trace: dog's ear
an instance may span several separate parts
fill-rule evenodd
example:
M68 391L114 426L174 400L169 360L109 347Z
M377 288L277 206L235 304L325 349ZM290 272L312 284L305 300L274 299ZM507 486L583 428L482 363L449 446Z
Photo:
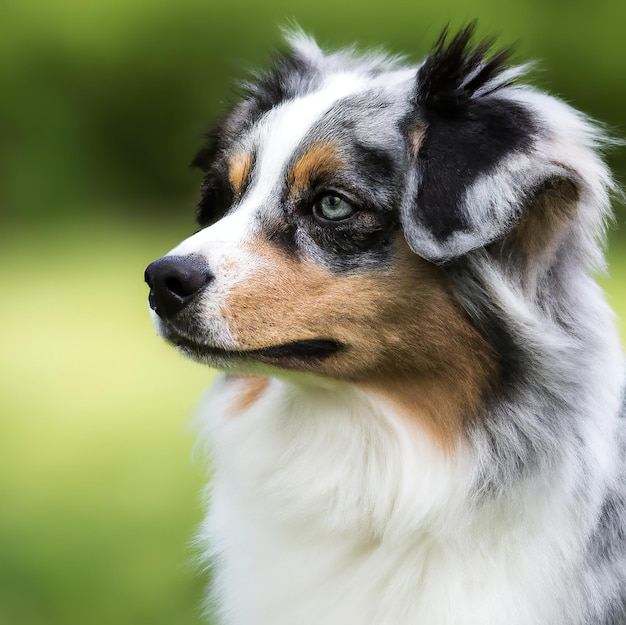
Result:
M523 211L545 188L548 181L571 177L566 168L539 156L544 129L535 109L527 104L520 89L512 84L524 69L507 67L511 50L491 52L493 40L471 43L476 24L471 24L448 41L446 28L418 70L411 110L405 124L410 163L408 191L400 213L407 241L415 253L435 263L441 264L498 240L505 236L519 220Z

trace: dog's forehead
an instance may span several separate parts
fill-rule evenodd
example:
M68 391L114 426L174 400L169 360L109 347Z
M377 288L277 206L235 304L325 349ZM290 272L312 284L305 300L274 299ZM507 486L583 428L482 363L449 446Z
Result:
M386 145L385 135L391 132L404 109L401 105L406 100L398 98L399 90L414 77L414 71L393 71L375 78L362 74L347 72L330 75L318 91L283 103L267 113L248 134L242 147L255 157L254 185L250 189L248 202L254 204L267 197L278 189L289 165L298 156L317 143L333 144L339 148L349 134L350 139L366 143L379 142Z
M248 146L255 154L256 163L254 181L247 198L247 204L256 204L264 198L269 197L276 190L288 164L300 148L311 131L328 113L338 101L362 92L368 86L362 76L347 73L333 76L319 91L284 103L268 112L251 131L247 139Z

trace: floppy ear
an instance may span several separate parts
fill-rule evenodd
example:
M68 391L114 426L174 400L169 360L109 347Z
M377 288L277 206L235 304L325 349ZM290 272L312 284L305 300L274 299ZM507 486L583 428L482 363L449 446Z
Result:
M534 108L528 105L520 88L511 85L524 69L507 67L510 50L491 53L492 40L471 44L475 26L473 22L447 43L447 29L443 31L433 49L418 70L411 112L405 125L411 160L408 191L400 213L406 238L415 253L435 263L441 264L500 239L510 231L520 218L522 212L545 187L548 181L571 176L564 166L551 162L539 145L545 142L545 129Z

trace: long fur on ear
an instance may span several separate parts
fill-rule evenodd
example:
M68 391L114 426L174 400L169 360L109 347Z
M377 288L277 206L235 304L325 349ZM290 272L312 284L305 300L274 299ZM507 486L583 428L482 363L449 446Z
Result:
M578 186L583 176L578 175L576 166L568 163L569 157L563 145L594 133L579 114L557 100L546 96L543 105L537 102L540 96L530 88L514 85L525 67L507 67L510 50L492 52L493 40L485 40L476 44L472 42L475 26L473 22L448 41L447 29L443 31L433 49L418 70L411 112L405 124L412 163L408 191L402 210L402 220L407 240L414 252L433 262L441 264L500 239L510 231L519 220L525 209L550 180L565 179ZM560 113L565 115L565 123L553 118Z

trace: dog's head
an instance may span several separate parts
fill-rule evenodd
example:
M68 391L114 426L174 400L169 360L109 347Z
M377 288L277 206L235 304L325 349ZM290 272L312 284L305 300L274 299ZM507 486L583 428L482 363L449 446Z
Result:
M418 66L408 66L395 59L344 52L324 55L314 42L300 34L291 37L291 52L277 58L272 69L245 86L245 96L217 124L193 164L205 171L197 214L201 229L147 269L151 305L159 333L189 356L222 368L247 371L264 365L279 370L297 370L357 383L392 386L399 380L420 380L445 403L446 386L462 387L465 405L474 405L498 366L493 347L472 321L470 311L460 303L448 275L449 269L475 253L486 254L530 295L557 261L568 231L576 221L600 222L597 214L581 218L582 200L603 204L608 178L593 151L595 136L584 118L557 100L515 83L522 70L507 66L508 52L493 53L489 41L473 45L471 25L449 41L444 31L430 55Z

